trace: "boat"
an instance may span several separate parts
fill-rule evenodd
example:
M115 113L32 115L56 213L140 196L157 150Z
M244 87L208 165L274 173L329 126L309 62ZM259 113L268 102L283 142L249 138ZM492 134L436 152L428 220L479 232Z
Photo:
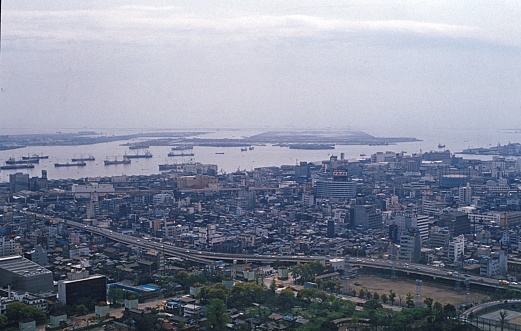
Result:
M50 157L47 155L40 155L34 154L30 156L22 156L22 160L34 160L47 159Z
M445 148L446 145L444 144L439 143L438 146L438 148L443 149L441 148Z
M70 163L68 162L66 163L55 163L54 166L57 167L65 167L82 166L86 166L86 163L84 162L74 162Z
M35 167L34 164L30 163L25 163L27 164L13 164L2 166L1 165L0 169L4 170L23 169L31 169Z
M241 152L246 151L249 149L247 148L241 148Z
M12 157L5 161L6 164L14 165L12 164L20 164L35 163L39 163L39 159L33 159L21 160L17 160Z
M130 159L135 158L152 158L153 156L149 151L145 151L145 153L143 154L135 153L137 154L126 154L125 153L124 158Z
M254 150L254 146L249 146L248 149L250 150Z
M214 154L222 155L226 153L223 152L217 152Z
M72 158L71 161L74 162L79 162L90 161L94 161L95 159L95 157L91 156L84 158Z
M196 154L192 153L179 153L169 152L168 155L170 157L180 157L189 156L193 156Z
M126 164L130 164L131 162L131 160L126 158L123 158L123 160L116 160L118 159L110 160L106 160L104 161L104 165L113 165Z

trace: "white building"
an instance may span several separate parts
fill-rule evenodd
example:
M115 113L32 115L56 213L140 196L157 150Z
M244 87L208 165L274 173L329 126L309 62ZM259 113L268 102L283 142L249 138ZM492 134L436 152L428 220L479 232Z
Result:
M507 273L507 264L508 260L507 256L504 251L500 250L492 253L489 255L485 255L481 256L480 261L480 275L482 276L491 277L499 275L505 276Z
M453 262L457 262L460 257L464 254L465 240L464 234L456 237L454 239L449 242L447 254L448 258L449 261Z

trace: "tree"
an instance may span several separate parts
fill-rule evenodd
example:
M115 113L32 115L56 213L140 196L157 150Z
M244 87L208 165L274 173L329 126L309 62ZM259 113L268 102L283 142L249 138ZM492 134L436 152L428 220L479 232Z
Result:
M287 310L291 309L294 305L295 299L294 293L291 289L285 288L277 297L277 302L279 305L283 310Z
M391 305L395 305L394 304L396 297L396 293L391 290L388 292L390 292L389 296L389 300L391 303Z
M380 300L380 296L378 292L375 291L373 294L373 298L375 301L379 301Z
M9 321L18 321L26 319L34 319L38 325L39 324L46 322L47 318L46 314L42 311L36 308L20 302L16 302L8 305L6 309L6 315Z
M429 310L430 311L432 310L432 306L434 301L432 298L428 297L424 299L424 303L427 307Z
M211 330L223 331L227 330L226 324L231 320L226 311L226 307L223 301L219 299L211 299L207 307L207 311L206 315L209 326Z
M411 308L414 307L414 303L413 296L411 293L407 293L406 298L406 303L407 307Z
M275 292L277 287L275 279L272 279L271 284L270 282L270 287L269 287L272 292Z
M384 304L386 304L389 300L389 298L386 293L384 293L381 295L381 299Z
M4 315L0 315L0 329L4 329L7 326L8 322L8 318Z

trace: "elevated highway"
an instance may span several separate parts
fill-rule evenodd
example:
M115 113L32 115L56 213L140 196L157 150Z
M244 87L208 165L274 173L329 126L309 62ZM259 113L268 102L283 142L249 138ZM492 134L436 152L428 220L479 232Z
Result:
M114 241L162 252L167 256L176 257L189 261L210 265L219 260L228 261L244 261L272 263L276 261L289 264L293 264L317 261L325 261L333 258L329 256L302 256L298 255L288 256L283 255L235 254L212 252L184 248L175 246L169 242L162 243L132 236L70 220L52 217L42 214L26 211L19 212L43 219L54 219L64 223L71 227L102 236ZM392 270L412 278L439 280L446 282L458 282L463 289L467 280L471 286L486 287L495 290L499 290L508 288L521 291L521 285L517 284L502 285L496 279L472 275L465 275L442 268L398 261L392 261L384 259L364 258L357 258L351 257L349 263L353 266L376 269L390 274Z

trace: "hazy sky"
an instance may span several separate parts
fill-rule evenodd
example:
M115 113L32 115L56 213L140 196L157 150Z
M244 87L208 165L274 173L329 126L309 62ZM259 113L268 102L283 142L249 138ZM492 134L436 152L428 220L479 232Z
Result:
M347 127L361 130L373 127L472 127L521 128L521 4L520 0L502 1L368 1L193 1L81 1L33 0L29 1L3 1L0 85L0 134L2 128L119 127L151 128L156 127Z

